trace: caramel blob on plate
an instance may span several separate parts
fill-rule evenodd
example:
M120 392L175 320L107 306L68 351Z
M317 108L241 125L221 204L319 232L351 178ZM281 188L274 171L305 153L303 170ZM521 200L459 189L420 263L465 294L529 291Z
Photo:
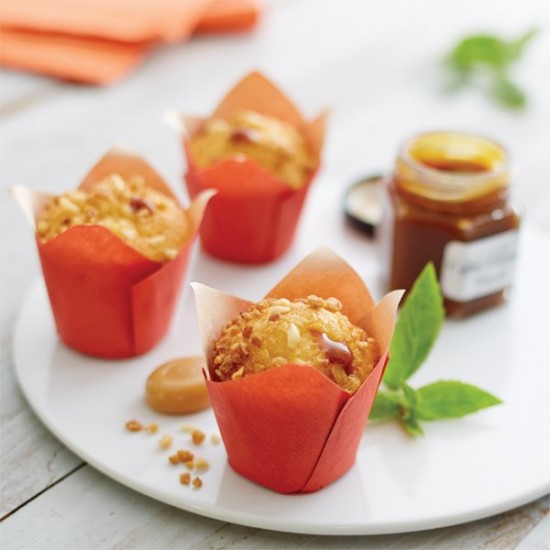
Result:
M204 357L196 357L184 357L175 359L161 365L151 373L146 382L146 401L156 411L167 414L189 414L208 408L210 404L204 379L201 368L205 365Z

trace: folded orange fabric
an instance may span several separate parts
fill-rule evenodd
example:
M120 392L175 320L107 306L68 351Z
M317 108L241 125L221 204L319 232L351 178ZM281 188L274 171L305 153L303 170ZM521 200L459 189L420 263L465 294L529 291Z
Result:
M108 84L121 78L136 66L147 53L149 48L143 45L108 42L92 38L84 38L67 35L57 35L42 33L9 30L0 28L0 65L12 68L51 76L62 79L90 84Z
M93 84L107 84L120 78L134 68L157 42L183 42L194 32L230 32L247 30L257 22L259 6L252 0L138 0L3 0L0 4L0 65L45 74L64 79Z
M57 33L129 42L145 42L159 39L170 42L182 41L192 32L208 8L212 4L212 0L23 0L2 0L0 7L0 19L2 27L6 27L52 33Z
M204 33L219 32L236 32L245 31L253 27L258 21L260 9L257 3L253 0L217 0L209 6L197 27L196 32Z

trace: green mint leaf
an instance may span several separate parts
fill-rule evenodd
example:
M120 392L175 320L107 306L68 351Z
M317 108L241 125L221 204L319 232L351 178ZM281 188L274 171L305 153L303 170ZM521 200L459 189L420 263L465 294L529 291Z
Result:
M379 391L377 394L369 416L369 421L384 421L393 419L399 417L399 412L401 407L400 398L392 392Z
M449 57L449 62L458 69L471 71L481 66L497 68L504 68L510 60L510 51L509 44L505 41L495 36L489 35L474 35L465 38L453 49Z
M384 383L391 389L396 389L402 387L406 381L421 365L428 355L431 348L436 339L444 320L444 312L441 293L433 264L429 263L418 277L408 295L400 311L390 348L390 359L383 378Z
M520 59L526 47L539 32L535 29L531 29L515 40L505 40L496 35L482 34L468 36L462 39L445 58L445 62L447 69L447 91L453 91L467 84L480 87L496 103L508 108L521 109L528 103L524 92L507 77L511 65Z
M417 390L419 400L415 408L415 412L419 419L428 420L455 418L461 417L498 404L503 403L499 398L473 385L457 381L439 381L422 387Z
M405 399L405 405L407 408L414 409L417 404L419 399L418 392L411 387L407 384L404 384L402 388Z
M535 29L531 29L525 33L519 38L515 40L508 43L508 55L511 60L515 60L521 56L525 48L538 33L538 29L533 28Z
M501 77L495 78L491 87L490 92L493 98L505 106L512 108L520 109L526 107L527 100L523 91L513 83L505 78Z
M402 419L402 424L404 428L408 435L413 436L424 436L424 431L420 425L418 417L414 411L410 411L406 418Z

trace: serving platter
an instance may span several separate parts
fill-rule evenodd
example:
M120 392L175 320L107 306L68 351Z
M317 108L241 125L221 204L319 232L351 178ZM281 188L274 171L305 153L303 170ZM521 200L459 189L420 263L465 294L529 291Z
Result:
M82 356L65 347L57 338L43 282L37 281L28 294L15 329L15 365L18 381L31 407L52 433L81 458L111 478L139 492L176 507L205 516L249 526L299 533L344 535L394 533L440 527L477 519L515 507L550 492L550 444L547 434L550 417L550 357L548 303L545 287L550 263L547 238L535 228L525 225L521 233L520 254L515 285L508 304L463 321L447 321L431 356L411 381L413 387L441 379L456 379L475 384L499 396L504 404L462 419L427 423L425 438L411 439L395 423L371 424L365 430L354 467L344 477L317 493L283 496L256 485L237 475L228 464L223 444L215 444L209 439L195 448L182 425L197 427L209 435L219 433L211 410L183 417L163 416L152 411L144 402L145 379L156 366L175 357L201 353L192 294L186 282L172 328L163 342L147 355L125 361L106 361ZM346 225L333 207L340 199L338 189L324 186L313 192L293 247L281 260L265 266L242 266L217 261L196 249L187 277L252 300L258 300L305 255L319 244L327 244L344 257L365 279L376 299L382 296L377 245ZM192 449L211 464L209 470L200 474L204 485L198 490L178 483L184 465L171 465L157 441L164 433L174 436L173 448ZM160 425L158 433L128 432L124 423L132 419Z

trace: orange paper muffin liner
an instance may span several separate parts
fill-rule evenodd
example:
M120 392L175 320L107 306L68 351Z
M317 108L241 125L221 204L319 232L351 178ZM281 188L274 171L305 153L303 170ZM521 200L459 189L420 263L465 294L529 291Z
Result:
M281 256L292 243L306 196L319 167L326 126L326 111L308 123L292 103L278 88L259 72L253 72L242 79L223 99L210 118L229 118L238 110L251 110L292 124L303 133L316 159L316 167L300 189L294 191L284 182L279 180L253 160L226 160L205 168L198 168L189 150L188 141L207 119L170 114L170 121L184 137L184 150L187 160L186 184L190 196L194 197L205 189L214 188L219 192L212 200L200 230L201 243L208 253L223 260L252 264L269 262Z
M37 235L36 240L43 273L57 330L62 341L70 347L84 354L105 358L120 359L143 354L155 346L165 334L169 326L180 291L191 248L207 203L214 191L207 191L197 196L185 213L192 228L191 236L175 259L162 263L149 259L129 246L107 228L96 225L74 226L47 242L42 242ZM144 177L148 186L177 200L161 177L141 157L119 150L113 150L100 160L85 177L79 188L88 189L112 173L118 173L125 179L139 174ZM34 228L43 208L54 196L36 192L21 186L15 186L13 192Z
M328 485L346 473L353 464L363 431L386 365L398 304L404 292L395 291L388 294L376 305L368 289L355 271L337 255L328 249L322 247L306 258L269 292L267 297L295 299L314 294L324 298L335 297L343 303L342 313L376 339L382 355L371 373L354 395L348 393L311 366L289 364L233 381L216 381L213 376L214 366L208 361L207 385L212 405L228 455L229 462L235 471L254 482L280 493L300 493L316 491ZM194 282L199 325L205 356L210 361L213 346L224 326L252 305L249 301L229 295Z

